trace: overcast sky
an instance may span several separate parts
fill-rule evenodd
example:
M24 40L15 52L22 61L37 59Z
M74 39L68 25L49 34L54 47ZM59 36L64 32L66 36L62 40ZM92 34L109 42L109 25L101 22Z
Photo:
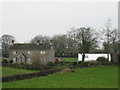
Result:
M97 30L102 28L108 20L109 16L111 19L112 27L117 28L118 24L118 3L116 2L73 2L35 2L25 2L8 2L2 4L2 34L8 34L12 35L16 38L17 42L25 42L30 40L35 36L41 34L41 35L45 35L52 36L58 34L64 34L68 31L73 27L81 27L85 26L85 27L89 26L94 28L97 29Z

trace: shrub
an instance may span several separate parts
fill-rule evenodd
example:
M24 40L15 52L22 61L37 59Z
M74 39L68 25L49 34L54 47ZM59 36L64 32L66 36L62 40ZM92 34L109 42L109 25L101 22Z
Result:
M78 64L81 64L81 61L78 61Z
M88 67L89 66L95 65L99 65L101 64L96 61L89 61Z
M54 63L51 61L50 61L46 64L49 66L54 66Z
M8 76L2 77L2 82L8 82L18 80L29 79L30 78L42 76L46 76L50 74L52 74L60 71L60 69L54 69L50 70L47 70L39 72L29 73L17 75Z
M73 65L77 65L77 62L73 62Z
M61 63L58 58L56 59L55 60L55 64L60 64Z
M83 67L88 67L89 66L89 62L77 62L79 63L78 66Z
M19 63L22 65L25 63L21 62Z
M11 59L9 63L13 63L13 59L12 61Z
M10 59L8 58L3 58L2 63L8 63Z
M7 60L3 60L2 63L8 63L8 61Z
M104 57L98 57L97 60L97 62L108 62L108 59Z
M82 62L83 64L83 66L89 66L89 62Z

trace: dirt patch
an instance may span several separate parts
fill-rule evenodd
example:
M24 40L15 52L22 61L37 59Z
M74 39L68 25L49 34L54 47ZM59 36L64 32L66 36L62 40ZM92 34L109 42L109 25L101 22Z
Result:
M72 72L73 72L75 71L69 68L64 68L66 69L63 69L59 72L61 73Z

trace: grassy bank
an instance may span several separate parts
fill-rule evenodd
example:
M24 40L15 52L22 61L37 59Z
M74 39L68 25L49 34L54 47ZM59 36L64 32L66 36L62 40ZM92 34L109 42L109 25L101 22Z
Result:
M14 75L27 73L38 72L38 71L27 70L15 68L6 67L2 67L2 76L7 76Z
M76 69L75 72L64 73L60 74L62 73L57 73L52 75L41 77L34 78L30 79L22 80L11 82L9 82L3 83L3 88L117 88L118 86L118 74L117 70L118 71L117 67L113 66L100 66L98 67L88 68L80 69Z

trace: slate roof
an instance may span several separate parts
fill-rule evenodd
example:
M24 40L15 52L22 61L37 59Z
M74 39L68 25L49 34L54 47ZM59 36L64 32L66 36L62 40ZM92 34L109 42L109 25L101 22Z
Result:
M24 43L26 44L17 44L11 45L9 49L12 50L49 50L51 46L49 46L51 45L47 43L45 44L40 44L38 45L34 43L35 44L32 44L28 43L30 44Z

